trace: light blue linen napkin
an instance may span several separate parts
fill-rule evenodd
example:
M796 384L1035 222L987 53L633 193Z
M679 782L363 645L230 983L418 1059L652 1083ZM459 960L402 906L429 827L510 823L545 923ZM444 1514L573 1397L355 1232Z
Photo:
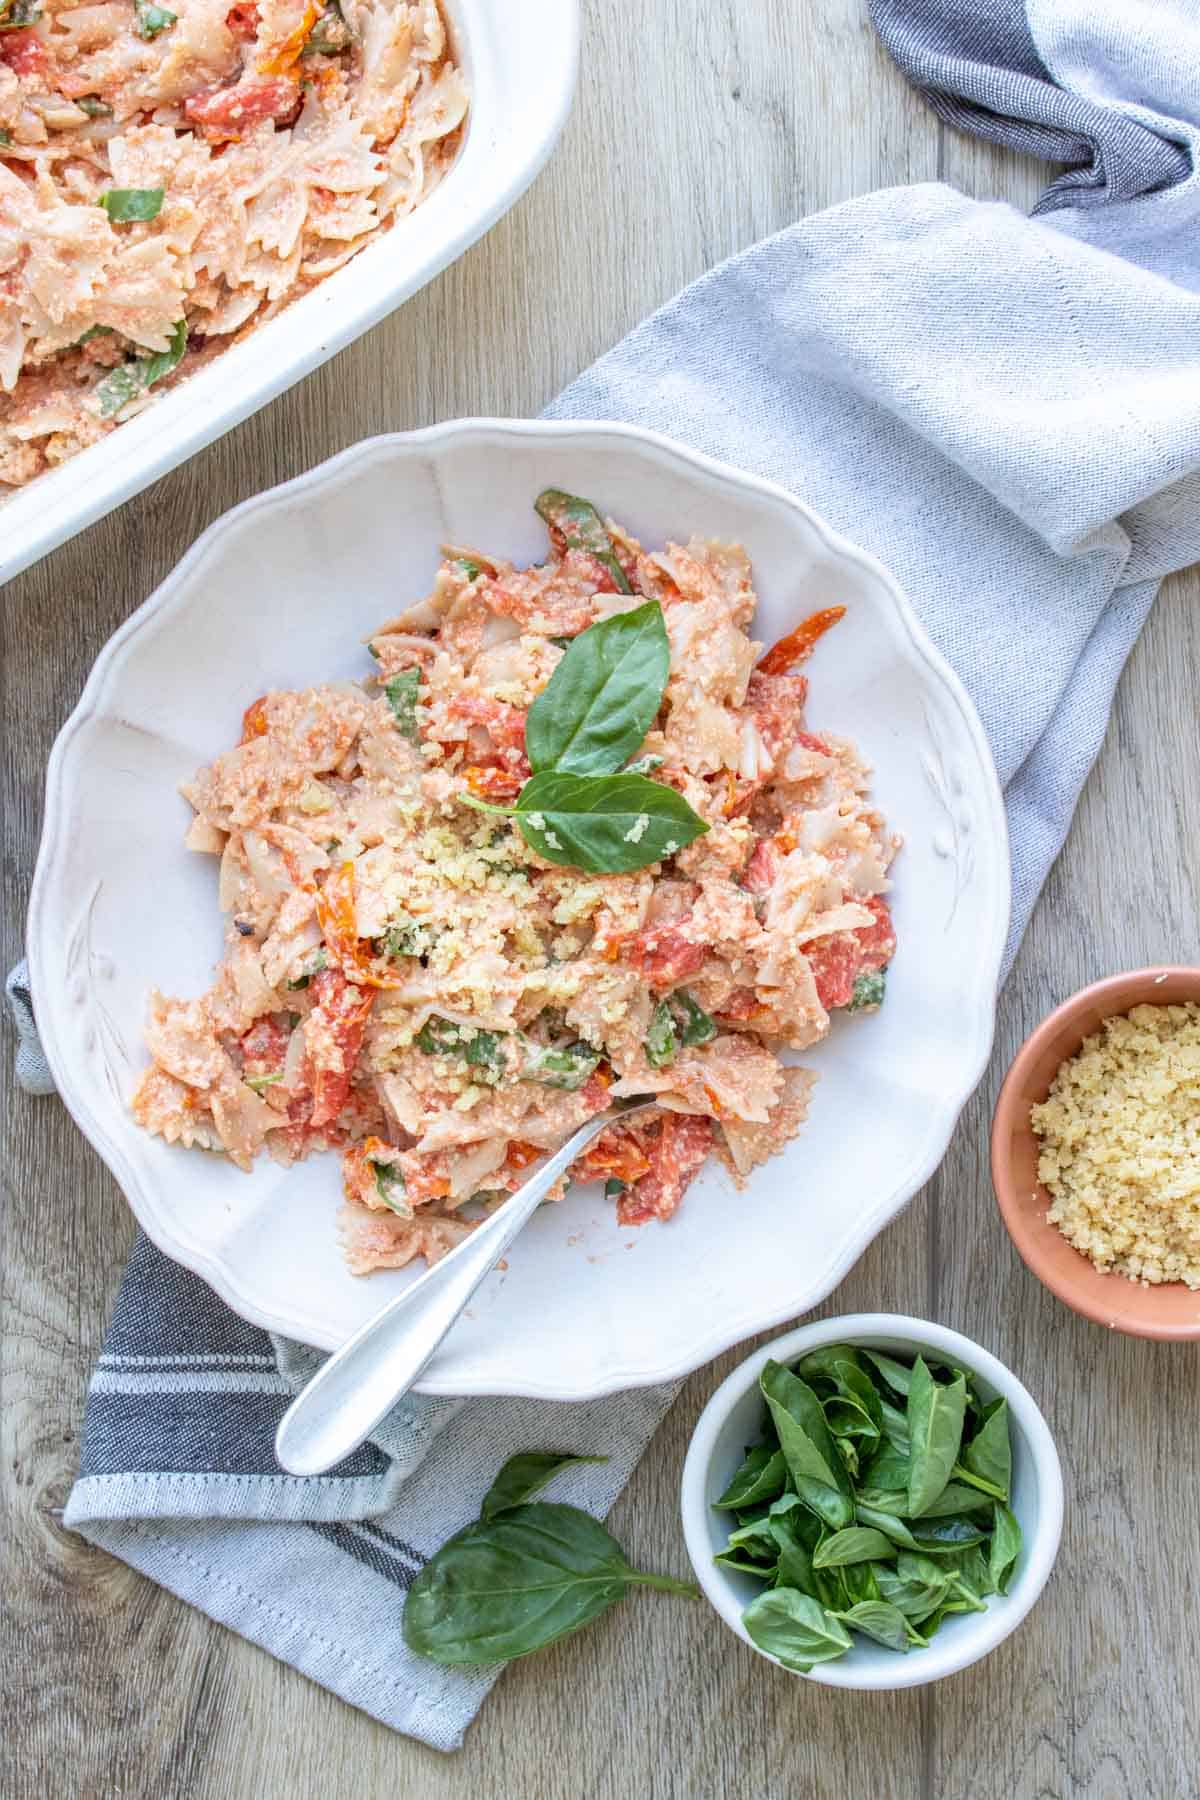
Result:
M1185 0L1130 7L1117 0L876 0L876 19L895 56L955 124L1071 164L1032 220L932 185L873 194L819 215L743 253L693 285L573 384L550 414L635 420L784 483L892 566L979 706L1005 784L1013 849L1014 950L1103 735L1114 685L1163 575L1200 557L1200 176L1200 23ZM356 1457L316 1482L283 1477L270 1454L275 1423L313 1354L272 1340L232 1316L202 1284L139 1239L92 1386L67 1524L388 1724L444 1749L454 1747L498 1671L445 1671L408 1657L399 1634L403 1592L432 1548L468 1519L505 1454L533 1446L609 1452L611 1463L563 1476L556 1492L602 1515L615 1498L673 1396L665 1387L575 1407L512 1400L410 1401ZM18 971L9 983L20 1023L33 1030Z

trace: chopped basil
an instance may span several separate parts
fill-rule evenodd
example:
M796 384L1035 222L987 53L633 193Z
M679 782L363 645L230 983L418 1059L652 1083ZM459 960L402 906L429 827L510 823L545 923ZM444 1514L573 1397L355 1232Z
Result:
M115 368L99 382L93 391L102 418L111 418L158 380L176 367L184 354L187 342L187 326L181 320L172 331L170 348L166 351L131 360Z
M155 220L161 210L165 194L165 188L108 189L99 196L98 202L105 210L113 223L148 222ZM96 102L98 106L104 103Z
M659 1002L653 1013L645 1044L645 1053L652 1067L661 1068L671 1065L680 1049L710 1042L717 1034L716 1024L684 988L679 988Z
M505 1073L505 1059L501 1044L502 1035L482 1028L464 1027L435 1014L429 1017L416 1035L415 1041L421 1050L430 1055L461 1056L482 1081L498 1081Z
M257 1093L261 1093L265 1088L274 1085L282 1080L282 1071L243 1077L244 1084Z
M134 0L135 20L135 27L139 35L146 40L151 40L177 21L178 15L146 0Z
M664 1000L657 1004L652 1015L644 1046L647 1060L654 1069L663 1068L673 1062L679 1047L679 1042L674 1019L668 1003Z
M416 711L420 680L420 671L416 669L407 669L384 682L384 690L401 735L414 744L419 743L419 736Z
M480 578L484 573L483 565L469 557L458 557L453 560L459 569L471 583Z
M300 54L304 57L320 54L337 55L349 48L354 42L354 34L346 22L336 1L331 0L314 25Z
M619 593L631 594L633 589L615 553L613 541L596 508L589 501L554 488L543 490L535 503L535 510L566 548L580 550L589 554L606 569Z
M607 1200L618 1200L624 1193L626 1189L626 1183L617 1177L608 1177L605 1182L604 1193Z
M694 1000L686 989L680 987L670 995L668 1001L679 1025L679 1040L682 1048L709 1042L718 1034L715 1022Z
M429 923L409 920L390 925L382 937L376 940L377 949L384 955L391 958L402 957L417 957L427 955L436 941L437 933Z
M405 1218L411 1219L414 1212L406 1197L406 1187L402 1170L397 1166L377 1161L369 1161L374 1174L376 1190L381 1200L393 1211Z
M101 325L94 325L84 332L74 343L71 348L81 347L101 335L112 335L112 328Z
M886 985L886 966L882 969L861 974L856 978L852 996L847 1007L848 1012L857 1012L877 1009L885 997Z
M576 1091L583 1086L595 1070L601 1059L601 1052L582 1039L560 1048L546 1048L530 1045L529 1058L522 1072L523 1078L551 1087L568 1091Z
M81 96L75 100L75 104L90 119L113 118L113 106L97 96Z
M12 142L11 135L7 129L0 127L0 147L10 147Z
M309 961L300 977L287 982L288 989L293 991L307 988L313 976L328 966L328 958L325 946L320 946Z

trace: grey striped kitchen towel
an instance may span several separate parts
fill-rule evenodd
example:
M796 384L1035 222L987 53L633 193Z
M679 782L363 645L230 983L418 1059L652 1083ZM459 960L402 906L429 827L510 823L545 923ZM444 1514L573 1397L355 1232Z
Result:
M930 186L874 194L831 210L762 243L698 281L579 379L550 410L558 417L616 417L654 426L787 484L894 567L980 708L1005 785L1014 853L1014 948L1102 737L1114 684L1163 575L1200 557L1200 189L1196 169L1200 28L1193 5L976 0L877 1L877 17L896 55L954 122L1072 164L1034 220ZM517 1400L410 1401L371 1443L329 1477L296 1482L272 1465L273 1427L312 1353L275 1342L231 1316L199 1282L139 1240L88 1400L80 1470L65 1522L383 1721L444 1749L455 1745L497 1671L444 1671L407 1656L399 1633L402 1593L424 1556L470 1516L506 1453L535 1446L608 1452L611 1462L563 1475L557 1491L602 1515L612 1503L671 1399L663 1388L569 1408Z

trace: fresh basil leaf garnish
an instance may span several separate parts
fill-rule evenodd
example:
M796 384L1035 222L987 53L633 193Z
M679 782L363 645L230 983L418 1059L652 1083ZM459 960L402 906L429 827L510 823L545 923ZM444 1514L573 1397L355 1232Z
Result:
M633 590L615 553L613 541L596 508L589 501L554 488L548 488L541 493L535 503L535 509L565 548L583 551L591 555L606 569L618 591L630 595Z
M591 775L614 774L640 746L660 707L670 667L670 649L660 603L654 601L592 625L574 638L529 710L526 726L526 749L532 769Z
M483 806L483 810L512 811L527 844L546 860L562 866L576 866L594 873L621 873L641 868L668 857L710 829L676 791L637 775L585 776L547 771L536 775L523 787L516 806L508 810Z
M98 202L104 209L112 223L145 222L153 221L161 210L165 196L165 188L108 189L99 196Z

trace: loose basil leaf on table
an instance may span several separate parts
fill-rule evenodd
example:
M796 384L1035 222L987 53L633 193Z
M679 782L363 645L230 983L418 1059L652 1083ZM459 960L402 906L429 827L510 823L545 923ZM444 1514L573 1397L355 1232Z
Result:
M967 1395L966 1382L960 1373L949 1385L937 1382L921 1356L914 1361L907 1403L906 1416L910 1441L910 1465L908 1505L909 1516L918 1516L935 1502L947 1484L958 1455L962 1437Z
M523 1452L509 1458L499 1472L481 1505L481 1519L488 1520L508 1509L526 1502L543 1489L552 1478L566 1468L583 1464L599 1464L608 1461L606 1456L560 1452Z
M511 810L528 845L548 861L563 866L576 866L594 873L627 873L669 856L710 829L675 790L638 775L582 776L548 771L535 775L522 790L516 807Z
M541 493L535 502L535 510L566 548L584 551L600 562L610 575L618 591L629 595L633 589L616 555L612 538L595 506L587 500L555 488L548 488Z
M660 604L654 601L594 624L573 639L528 713L525 732L526 752L534 773L550 770L585 775L613 775L640 746L659 709L670 668L670 649Z
M852 1640L844 1625L809 1595L786 1588L776 1588L756 1598L743 1614L743 1623L753 1642L788 1667L807 1672L816 1663L837 1658L850 1648Z
M641 1585L695 1597L694 1585L633 1569L613 1536L590 1515L574 1507L534 1501L469 1525L444 1544L415 1578L404 1606L403 1635L409 1650L441 1663L455 1665L491 1663L529 1654L579 1629L624 1596L630 1586Z

